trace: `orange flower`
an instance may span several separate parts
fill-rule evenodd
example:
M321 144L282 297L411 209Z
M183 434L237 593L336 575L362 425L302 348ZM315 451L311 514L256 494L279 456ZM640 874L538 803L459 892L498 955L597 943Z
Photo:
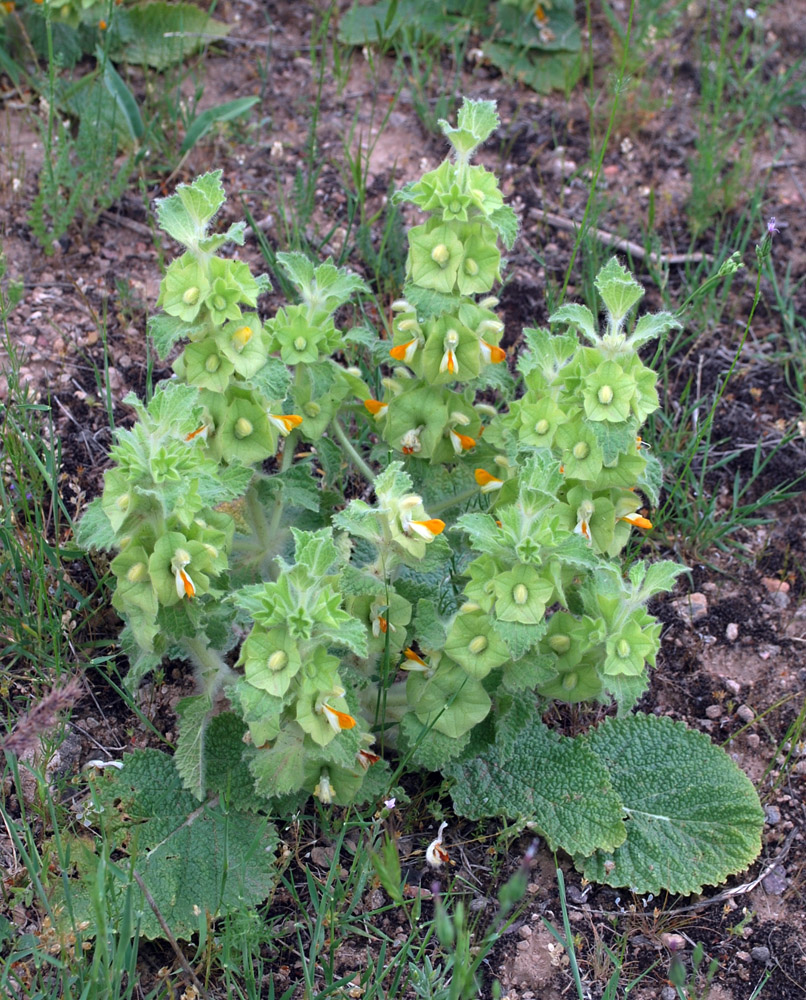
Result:
M482 360L486 363L491 363L496 364L504 361L506 357L505 351L501 348L497 346L489 344L485 341L481 339L480 346Z
M394 359L406 363L410 363L414 355L419 344L418 338L414 338L406 343L395 346L390 349L390 356Z
M429 519L427 520L413 520L409 522L409 527L426 540L430 541L444 530L446 523L439 519Z
M624 521L632 525L632 526L647 530L652 529L653 525L648 519L636 513L620 517L619 520Z
M205 439L206 439L208 428L207 424L203 424L195 430L191 432L183 439L187 442L191 441L200 435Z
M378 417L385 415L388 408L388 404L371 398L363 401L365 407L373 416Z
M333 708L327 704L322 704L322 711L331 727L337 733L342 730L355 728L356 720L349 714Z
M503 486L503 481L485 470L478 467L474 473L474 477L482 492L486 493L495 491L499 489Z
M407 659L420 665L424 668L427 666L422 657L409 647L404 650L404 655Z
M301 416L293 414L285 415L276 415L269 413L268 418L271 423L278 428L281 434L288 435L291 431L302 423L303 419Z
M477 444L474 438L462 434L451 428L450 433L450 439L456 454L459 455L465 450L472 449Z

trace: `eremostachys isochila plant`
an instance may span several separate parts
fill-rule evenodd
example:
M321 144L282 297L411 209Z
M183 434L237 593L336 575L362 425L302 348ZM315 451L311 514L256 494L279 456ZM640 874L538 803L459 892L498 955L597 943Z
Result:
M466 816L505 815L534 824L591 875L614 884L688 892L745 866L759 850L762 814L753 787L726 755L703 737L655 716L630 715L659 647L659 626L645 608L652 595L670 589L681 567L665 561L624 566L618 558L632 530L652 528L642 506L655 501L662 472L640 443L640 427L658 404L655 373L638 357L637 348L680 322L670 314L632 318L643 289L614 259L597 276L604 326L586 307L566 305L550 318L564 333L529 329L518 365L523 387L517 400L500 345L503 329L491 293L518 228L493 175L471 159L499 122L492 102L464 101L455 127L442 123L453 155L402 193L428 216L409 232L408 281L394 311L392 346L363 329L340 331L333 314L365 285L329 262L315 266L300 254L277 255L300 298L263 321L255 307L267 281L219 252L227 241L242 242L242 225L213 236L209 226L224 200L219 174L208 174L158 203L159 225L186 249L166 272L151 333L162 356L179 340L187 342L174 364L176 379L160 386L147 407L130 398L140 419L131 430L119 431L103 493L82 521L82 541L114 550L115 606L123 617L133 685L167 655L193 664L199 693L182 701L176 764L185 786L199 797L221 788L223 759L244 807L289 808L313 793L325 804L369 800L390 784L388 751L452 777L455 807ZM573 740L549 732L540 711L552 701L617 703L619 717ZM326 472L336 450L371 486L361 500L318 488L312 474L312 450ZM366 352L393 365L375 397L353 361L367 362ZM231 725L210 724L223 707Z

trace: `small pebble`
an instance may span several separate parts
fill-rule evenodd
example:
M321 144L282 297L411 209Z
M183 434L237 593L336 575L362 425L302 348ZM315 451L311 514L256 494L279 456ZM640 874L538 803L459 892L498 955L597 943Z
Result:
M736 951L736 958L745 963L749 962L751 957L749 953L743 950Z
M751 949L750 955L753 961L761 963L766 963L770 957L770 951L768 947L764 946L757 946Z
M746 741L748 748L753 749L757 749L760 744L760 736L755 733L751 733L746 735Z
M771 895L782 895L787 887L787 880L776 872L772 872L763 879L762 884L765 891Z
M755 718L755 714L751 708L745 704L742 704L737 710L737 715L740 720L745 723L750 723Z
M773 594L779 592L788 593L790 586L788 582L780 580L776 578L766 577L762 577L762 583L769 593Z
M679 617L689 624L695 622L704 617L708 614L708 602L706 596L700 592L695 592L671 602L671 605Z
M738 696L741 690L741 685L734 678L724 678L723 683L726 690L732 694Z
M777 806L771 804L764 807L765 811L766 821L769 825L777 825L781 819L781 813Z
M667 986L662 989L660 994L661 1000L677 1000L678 995L676 990L672 987Z
M739 627L737 623L732 622L727 625L725 633L726 639L731 642L734 642L738 637L739 631Z
M723 712L722 707L718 704L711 704L704 710L707 718L715 720L721 718Z

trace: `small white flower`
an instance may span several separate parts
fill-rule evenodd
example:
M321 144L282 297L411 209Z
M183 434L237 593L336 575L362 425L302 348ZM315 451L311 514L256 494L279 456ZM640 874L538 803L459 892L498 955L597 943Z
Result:
M448 822L442 822L439 828L437 838L431 842L426 851L426 860L429 866L436 868L449 861L449 854L443 847L443 832L448 825Z

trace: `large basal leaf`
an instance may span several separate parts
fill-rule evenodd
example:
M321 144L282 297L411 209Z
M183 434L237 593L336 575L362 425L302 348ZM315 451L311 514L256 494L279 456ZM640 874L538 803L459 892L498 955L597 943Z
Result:
M515 705L512 713L521 713L514 736L510 725L497 733L495 745L474 758L449 764L444 770L455 782L451 792L456 813L471 819L503 815L525 823L531 822L544 834L552 847L561 847L571 853L587 855L598 849L611 850L625 838L621 800L611 785L606 769L582 740L560 737L545 726L531 705Z
M151 0L116 12L115 31L111 39L111 55L115 60L137 65L147 65L160 70L180 62L217 38L227 36L230 27L208 16L205 11L189 3L167 3L160 0Z
M107 824L107 832L132 860L118 862L120 870L127 871L130 863L141 876L162 916L177 938L188 939L199 927L195 906L203 913L217 914L229 908L242 908L259 904L271 891L275 876L272 856L278 843L275 829L264 817L225 809L217 798L202 804L184 788L172 758L156 750L143 750L124 757L124 767L118 771L107 770L98 781L97 797ZM151 939L164 935L150 905L143 899L140 907L143 912L142 935Z
M640 893L667 891L685 895L700 892L703 886L719 884L729 875L744 869L759 855L764 814L752 783L727 754L702 734L664 717L638 714L617 720L610 719L587 735L587 745L605 766L626 807L627 840L612 853L598 851L591 857L577 862L586 878L618 887L627 886Z

